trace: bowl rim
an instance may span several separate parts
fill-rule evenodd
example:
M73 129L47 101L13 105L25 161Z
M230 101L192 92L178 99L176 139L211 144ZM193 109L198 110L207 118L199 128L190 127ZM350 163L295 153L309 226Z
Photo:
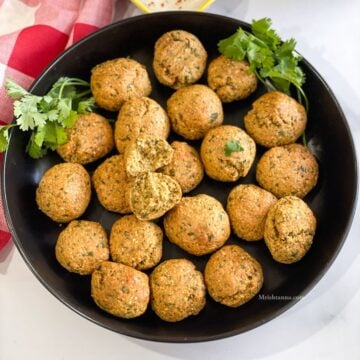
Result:
M142 0L130 0L134 5L145 13L151 13L164 12L166 11L156 10L151 10L146 6ZM198 11L200 12L206 10L211 4L215 2L215 0L204 0L200 6L199 6L195 9L193 11ZM190 11L192 10L170 10L173 11Z
M99 321L82 312L74 306L66 302L62 297L60 293L44 280L35 268L22 246L11 218L9 208L9 204L7 200L5 175L6 171L6 165L9 160L7 152L4 154L0 182L3 205L5 218L14 242L24 261L35 276L46 289L66 306L81 316L102 327L122 335L149 341L168 343L191 343L204 342L222 339L240 334L256 328L274 319L289 309L309 293L327 272L338 256L342 248L350 230L354 218L358 196L359 183L358 182L358 161L353 137L348 123L344 113L331 88L317 70L302 56L302 61L317 78L325 88L338 110L350 142L350 146L353 158L351 163L354 176L353 181L354 185L352 190L353 194L351 205L351 211L346 223L342 236L335 251L316 276L312 277L307 286L297 296L282 302L283 306L273 312L265 318L254 322L247 326L244 326L241 330L235 329L210 336L199 336L190 338L184 337L182 338L174 336L168 335L162 338L155 337L150 334L140 333L136 331L126 329L121 333L110 326ZM249 26L250 24L241 20L222 15L192 11L166 11L148 14L144 14L120 20L102 28L85 37L71 46L56 57L40 74L34 81L30 87L28 92L32 92L52 68L65 56L75 48L97 35L127 23L140 21L145 17L180 16L196 16L212 18L214 20L232 21L237 26ZM13 133L12 128L9 135L9 142L10 144Z

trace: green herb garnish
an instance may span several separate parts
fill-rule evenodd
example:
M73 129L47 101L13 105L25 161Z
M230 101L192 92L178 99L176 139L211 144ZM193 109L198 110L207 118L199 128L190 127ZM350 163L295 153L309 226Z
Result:
M244 151L244 148L241 146L239 141L235 140L230 140L225 144L224 148L224 152L226 156L232 156L230 155L234 152L240 152Z
M250 65L250 69L254 72L260 81L266 86L268 90L278 90L290 95L291 85L295 87L297 94L298 101L303 104L308 111L308 100L302 88L305 81L305 74L298 65L302 57L295 51L296 41L293 39L283 41L271 27L272 23L268 17L252 22L251 33L244 30L240 27L235 34L219 42L218 46L220 53L229 58L239 60L247 59Z
M30 93L10 79L6 79L6 84L7 94L14 99L14 115L16 119L16 123L8 125L0 126L0 152L5 152L8 146L9 134L9 129L16 126L23 131L32 131L31 136L26 148L26 152L33 158L39 158L45 155L48 150L55 150L59 144L64 144L67 140L66 129L70 127L74 124L76 117L80 114L92 111L95 104L94 98L92 97L89 83L83 80L75 78L60 77L53 85L49 92L43 96L38 96ZM81 87L81 91L77 90Z

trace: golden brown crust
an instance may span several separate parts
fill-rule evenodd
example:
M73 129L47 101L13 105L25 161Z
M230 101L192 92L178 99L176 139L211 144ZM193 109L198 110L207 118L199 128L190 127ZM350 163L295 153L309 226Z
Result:
M179 184L169 176L159 173L150 172L140 175L132 180L127 187L126 195L130 205L131 210L138 219L146 221L156 219L162 216L175 205L180 202L182 195L181 188Z
M145 66L134 60L129 58L117 58L115 59L106 61L95 66L91 72L90 84L92 92L97 104L106 110L115 111L119 110L124 102L134 97L148 96L151 92L152 89L149 77Z
M64 161L73 163L86 164L102 158L111 151L114 146L113 132L112 128L107 119L95 113L87 113L78 116L73 126L67 130L68 141L64 144L58 146L56 150L63 159Z
M248 173L254 161L256 152L256 145L252 138L247 135L241 128L230 125L223 125L216 128L209 130L205 136L201 145L200 153L205 169L207 175L215 180L227 182L237 181L241 177L245 177Z
M109 249L107 235L101 224L97 222L81 220L74 220L69 223L65 229L61 231L57 240L55 248L55 254L58 261L64 268L71 272L77 273L81 275L87 275L92 273L97 268L100 263L109 259Z
M160 262L162 255L162 246L163 234L161 228L153 222L139 220L133 215L127 215L117 220L112 226L110 237L110 249L112 260L135 268L138 270L144 270L152 268Z
M237 307L251 300L261 289L263 282L263 273L261 265L252 256L239 246L235 245L228 245L223 247L211 256L206 265L204 274L206 286L210 296L216 301L224 305L231 307Z
M208 74L207 78L209 87L215 91L220 98L222 102L227 103L244 99L251 95L256 90L258 81L256 75L250 71L250 67L247 61L244 60L240 61L230 59L222 55L211 61L208 68Z
M43 175L36 191L36 201L39 209L53 220L62 223L71 221L81 216L85 211L90 201L91 195L91 189L90 176L82 165L73 163L60 163L48 169Z
M151 305L156 314L163 320L170 322L175 322L180 321L192 315L196 315L204 308L206 301L206 291L202 273L196 270L194 264L185 259L172 259L163 262L155 268L150 277L151 297Z
M251 110L245 115L244 120L245 129L256 142L256 143L269 148L276 146L285 145L293 143L301 136L305 129L307 122L307 115L304 107L291 97L283 93L276 91L272 91L264 94L254 102Z
M97 167L92 177L92 182L98 198L101 204L105 209L122 214L130 213L131 211L130 206L126 197L126 187L129 182L129 180L126 173L123 155L114 155L106 160Z
M255 185L250 184L248 185L239 185L232 189L228 196L227 205L227 211L229 215L231 226L236 235L244 240L251 241L261 240L263 238L266 216L270 208L277 200L275 196L269 192Z
M155 75L160 83L176 89L195 83L200 79L206 67L207 55L206 51L198 38L194 35L188 32L181 30L175 30L163 34L157 41L155 45L153 63L153 68Z
M164 221L165 232L170 241L191 254L199 256L213 252L222 246L226 242L230 235L230 222L227 214L218 200L206 194L200 194L195 196L182 198L181 202L166 214Z
M149 135L139 137L130 143L125 150L124 156L126 172L130 176L134 177L147 172L154 171L170 163L173 157L174 151L172 147L168 144L166 140Z
M133 98L125 102L121 108L115 126L115 142L118 152L123 154L128 144L140 136L150 135L164 139L168 137L170 130L170 122L164 109L155 101L146 97L142 97L140 98Z
M199 185L202 180L204 176L204 168L197 150L185 142L173 141L171 146L174 150L174 154L171 162L160 170L164 174L170 176L180 184L183 193L187 193L194 189Z
M282 263L289 264L296 262L302 259L311 247L316 228L316 219L312 211L304 201L297 197L293 196L286 196L277 201L270 209L266 219L264 236L265 242L275 260Z
M317 183L319 171L317 161L307 148L299 144L292 144L284 146L272 148L263 154L257 165L256 172L256 179L261 186L272 193L279 198L284 196L293 195L303 198L314 188Z
M194 140L203 138L207 132L209 130L222 124L224 116L221 101L214 91L204 85L196 84L178 90L167 100L167 110L173 130L178 134L189 140Z
M105 311L115 316L128 319L137 317L141 315L146 311L150 298L149 278L146 274L126 265L109 261L105 261L92 273L91 284L91 295L96 304Z

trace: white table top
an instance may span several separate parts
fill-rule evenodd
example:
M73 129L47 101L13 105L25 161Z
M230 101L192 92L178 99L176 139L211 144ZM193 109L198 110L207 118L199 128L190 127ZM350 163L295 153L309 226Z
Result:
M157 359L254 359L360 359L360 220L356 213L353 225L342 250L331 268L309 294L284 314L269 323L246 333L223 340L197 344L167 344L150 342L129 338L104 329L88 321L67 308L45 289L29 270L13 245L9 246L0 255L0 360L25 359L87 359ZM358 153L360 144L360 0L301 0L218 0L207 11L249 21L266 16L272 18L274 26L283 38L294 37L298 40L298 49L312 64L326 80L339 100L351 127ZM137 15L141 12L129 5L127 16Z

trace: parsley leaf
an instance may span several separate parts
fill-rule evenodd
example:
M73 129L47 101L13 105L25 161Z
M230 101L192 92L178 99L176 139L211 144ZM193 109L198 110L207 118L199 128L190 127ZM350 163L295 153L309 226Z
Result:
M9 129L17 125L13 124L9 124L11 125L4 125L0 126L0 152L2 152L6 151L8 145L9 137Z
M15 100L20 98L28 94L28 92L23 88L19 85L17 84L13 81L9 79L8 78L5 85L6 91L7 89L7 94Z
M227 57L240 61L244 59L246 55L248 44L248 37L244 31L240 27L235 34L226 39L220 41L218 45L220 53L221 53Z
M299 65L302 57L295 51L296 43L294 39L283 41L271 27L272 23L268 17L252 22L251 32L245 31L240 27L234 34L218 43L218 48L221 54L232 59L239 60L245 59L249 62L251 71L253 71L261 82L267 87L269 91L278 90L291 96L291 86L295 87L298 100L300 103L304 103L306 110L308 110L308 100L302 88L305 81L305 75Z
M240 152L244 151L244 148L243 148L238 140L235 140L231 139L225 144L224 149L225 156L232 156L230 155L234 152Z
M45 155L48 150L55 150L57 146L66 142L67 138L66 129L73 126L78 114L89 112L95 107L95 102L92 96L89 83L81 79L64 77L60 77L52 86L49 92L43 96L39 96L29 93L19 85L9 79L6 80L6 87L8 95L14 99L14 115L17 121L13 124L4 126L0 126L0 152L6 151L8 144L8 131L10 127L17 126L23 131L32 131L26 150L31 157L35 158L39 158Z
M252 22L252 32L255 36L263 41L270 49L275 50L280 43L281 41L280 37L277 34L271 27L272 23L270 18L262 18L262 19L255 21Z
M90 97L89 99L83 100L79 102L77 108L77 112L80 114L84 113L89 112L94 108L95 104L95 99L94 97Z

